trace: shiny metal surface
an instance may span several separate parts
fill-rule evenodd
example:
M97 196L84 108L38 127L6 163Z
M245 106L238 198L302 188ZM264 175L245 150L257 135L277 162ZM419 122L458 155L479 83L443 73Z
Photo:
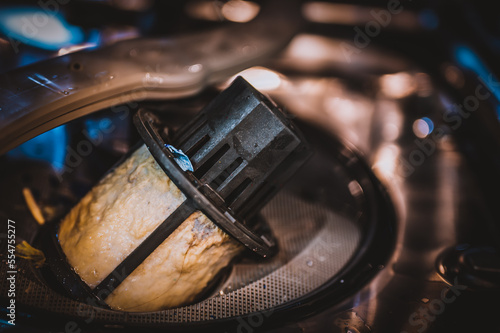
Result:
M0 115L0 155L31 138L76 118L113 105L148 99L172 99L190 96L234 73L269 57L281 49L293 35L297 28L298 8L294 6L287 6L285 11L276 12L273 7L279 4L279 0L266 5L256 20L245 24L230 25L210 31L166 39L149 39L127 40L95 51L72 53L11 71L2 75L0 86L0 98L2 105Z
M293 46L299 40L307 38L310 45L316 45L318 36L298 35L281 57L273 63L281 81L277 88L266 91L274 98L299 116L328 129L363 152L371 167L385 185L395 205L398 217L398 241L393 255L374 280L344 303L302 322L271 331L282 332L344 332L344 328L356 332L423 332L452 331L467 327L496 327L489 316L500 308L496 305L486 311L477 310L471 302L485 296L476 294L467 286L458 281L444 281L437 272L436 262L443 251L463 244L494 242L488 233L489 215L475 177L456 143L454 131L446 121L445 114L450 98L428 73L409 63L402 67L400 61L385 73L375 75L360 73L362 83L354 76L318 76L317 72L356 70L355 66L337 61L341 41L321 37L321 45L325 54L317 56L317 62L296 51ZM361 55L372 60L377 57L368 50ZM479 316L485 321L478 323L472 316ZM333 61L325 61L327 54L332 54ZM286 71L293 71L293 76L286 76ZM372 70L381 68L374 63Z

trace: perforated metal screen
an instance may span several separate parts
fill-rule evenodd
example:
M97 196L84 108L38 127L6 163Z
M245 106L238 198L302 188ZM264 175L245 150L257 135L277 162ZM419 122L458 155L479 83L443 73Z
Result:
M19 260L19 272L17 278L17 288L19 292L16 299L19 303L50 312L86 318L93 317L94 321L118 324L148 325L166 323L198 322L240 316L258 311L262 311L287 303L312 292L336 275L355 253L361 238L361 231L355 223L320 204L308 202L289 192L282 191L261 211L278 240L280 250L273 259L256 261L253 259L245 258L234 265L229 276L211 295L195 304L173 309L147 313L129 313L98 308L91 305L75 301L55 291L39 278L37 270L24 260ZM4 269L1 273L1 293L5 295L7 287Z

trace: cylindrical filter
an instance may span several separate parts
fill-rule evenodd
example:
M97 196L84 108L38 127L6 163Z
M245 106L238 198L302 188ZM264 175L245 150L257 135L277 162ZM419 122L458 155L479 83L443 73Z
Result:
M115 289L103 287L97 295L113 308L131 311L149 311L167 307L173 307L192 301L209 283L220 269L224 268L235 255L242 250L241 246L218 228L203 213L197 212L187 215L187 219L128 276L125 271L118 271L112 275L113 270L163 222L166 216L170 216L186 199L180 190L175 186L158 165L145 146L143 145L124 162L110 173L96 185L64 219L59 230L60 243L69 262L85 283L95 289L109 275L116 277L117 281L123 280ZM160 297L167 289L169 297Z
M150 311L183 305L192 302L203 292L218 273L245 247L264 257L272 254L275 245L272 235L255 222L258 211L311 154L300 134L278 108L241 78L237 78L229 88L224 91L191 121L170 139L164 135L165 124L151 112L141 109L134 118L134 122L145 143L126 160L102 179L63 220L59 229L59 242L68 261L93 296L115 309L131 311Z

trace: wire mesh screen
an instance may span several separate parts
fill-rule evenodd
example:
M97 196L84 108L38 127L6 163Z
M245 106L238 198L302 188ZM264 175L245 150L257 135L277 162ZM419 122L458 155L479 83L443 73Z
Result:
M96 321L116 324L151 325L166 323L177 323L203 321L228 318L265 310L286 303L312 292L337 274L355 253L361 238L361 231L354 222L332 211L321 204L307 201L287 191L282 191L263 209L262 214L268 222L279 243L279 253L269 260L257 260L246 258L235 264L226 280L218 286L211 295L195 304L178 308L146 313L130 313L103 309L92 305L75 301L58 292L37 274L37 269L24 260L19 260L17 283L18 293L17 302L34 308L56 313L84 318L93 317ZM1 273L1 292L4 296L8 287L4 269Z

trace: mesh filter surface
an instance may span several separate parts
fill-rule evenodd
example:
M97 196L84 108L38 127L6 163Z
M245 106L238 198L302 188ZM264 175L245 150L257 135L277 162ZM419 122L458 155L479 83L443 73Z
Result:
M246 259L236 264L226 281L209 297L195 304L179 308L147 313L129 313L102 309L70 299L56 292L39 279L33 272L33 268L25 260L18 260L17 290L16 299L18 303L60 314L72 315L84 318L92 317L96 320L109 323L145 325L159 323L175 323L201 321L233 317L264 310L292 301L313 291L335 276L354 254L361 240L361 231L355 223L319 204L307 202L283 190L264 208L262 212L278 241L280 250L276 256L268 260L253 261ZM6 270L1 270L1 291L4 296L8 288L6 277Z

